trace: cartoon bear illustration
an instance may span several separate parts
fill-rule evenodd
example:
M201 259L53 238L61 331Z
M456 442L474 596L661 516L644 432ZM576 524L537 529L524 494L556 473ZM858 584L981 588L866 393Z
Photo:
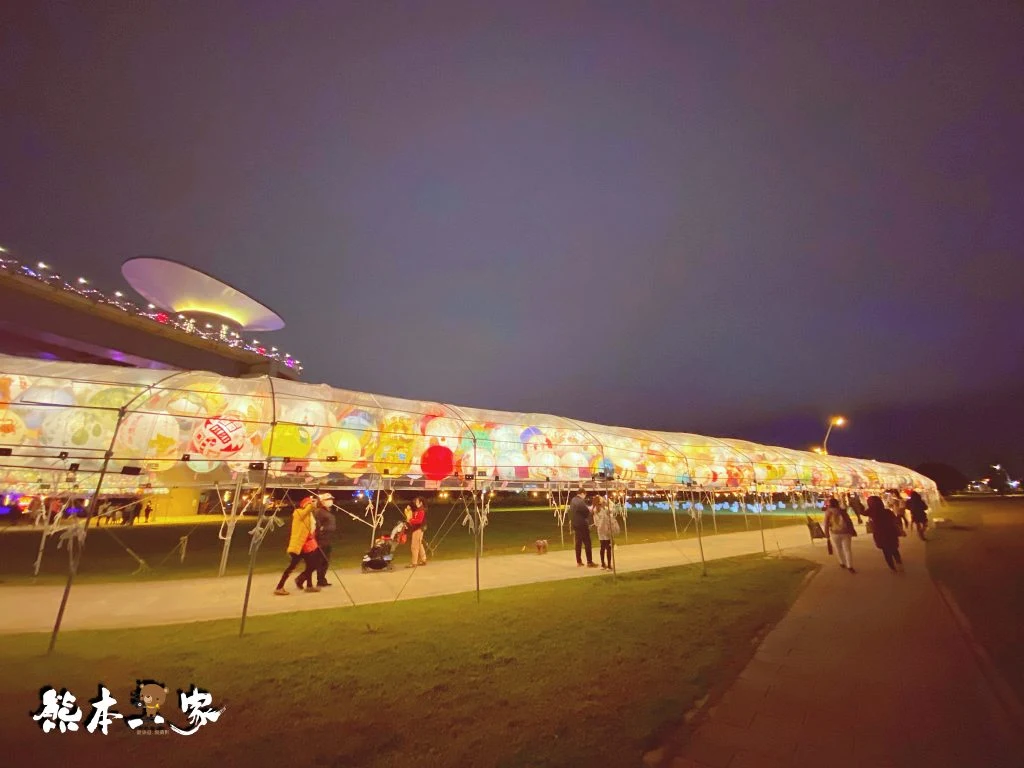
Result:
M137 680L137 686L132 698L132 704L137 707L144 708L147 717L151 720L155 720L159 714L159 710L164 703L168 694L168 690L164 685L153 680Z

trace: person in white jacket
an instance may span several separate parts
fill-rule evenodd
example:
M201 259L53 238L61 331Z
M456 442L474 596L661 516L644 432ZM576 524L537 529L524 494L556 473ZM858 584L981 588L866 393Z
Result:
M609 570L613 569L613 550L612 543L614 536L618 531L618 524L607 500L597 495L594 499L594 518L600 544L600 554L601 568Z
M824 517L824 532L831 542L836 552L840 566L852 573L856 573L852 561L852 537L857 534L847 511L842 509L837 499L831 497L827 504Z

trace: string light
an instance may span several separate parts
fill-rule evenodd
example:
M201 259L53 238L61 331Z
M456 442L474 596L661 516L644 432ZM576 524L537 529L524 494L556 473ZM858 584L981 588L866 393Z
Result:
M53 272L51 266L41 261L36 264L35 270L11 258L0 258L0 268L6 272L36 279L54 288L78 295L97 303L110 305L127 312L133 312L138 316L153 320L151 312L157 308L152 304L147 304L147 310L143 310L125 298L121 291L115 291L110 297L88 286L90 282L84 277L78 277L70 283L62 279L60 275ZM168 325L181 332L199 336L209 341L220 343L284 363L287 367L298 372L302 371L301 362L289 354L282 355L276 348L266 349L261 346L259 341L245 342L239 333L222 329L228 333L208 332L198 327L194 321L188 319L182 314L177 314L177 321L166 322L166 316L160 319L161 323ZM0 247L0 254L9 253L6 249Z

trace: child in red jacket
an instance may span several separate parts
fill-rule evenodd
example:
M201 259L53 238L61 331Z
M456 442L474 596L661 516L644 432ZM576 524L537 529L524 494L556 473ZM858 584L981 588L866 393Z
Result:
M414 501L412 513L408 520L408 525L410 532L411 562L408 567L425 566L427 562L426 552L423 542L424 531L426 522L426 511L424 500L418 496Z

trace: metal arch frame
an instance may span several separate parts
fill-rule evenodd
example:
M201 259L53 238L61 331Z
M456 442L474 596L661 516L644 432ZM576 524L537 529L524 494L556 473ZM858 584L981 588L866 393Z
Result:
M752 443L689 433L674 433L600 425L601 430L568 417L545 414L519 414L492 411L490 420L505 424L511 420L522 421L539 420L559 428L570 428L586 436L604 463L609 460L610 443L601 435L605 429L610 435L634 436L682 457L684 465L692 476L699 463L679 443L703 444L716 451L724 451L726 463L738 463L754 470L755 486L773 485L757 482L757 467L761 463L751 455ZM818 491L839 490L840 473L848 470L876 475L878 479L870 485L912 485L928 493L933 492L933 483L916 472L896 465L846 457L821 457L809 452L773 446L761 446L791 468L811 466L821 472ZM140 390L125 407L129 411L148 393L173 384L175 379L204 374L200 371L177 371L144 385L105 373L102 366L66 364L35 364L28 373L19 373L11 363L15 359L4 356L0 365L10 375L95 384L99 386L136 388ZM383 413L389 410L377 395L340 390L326 385L293 384L295 399L364 408L371 412ZM390 410L420 412L424 405L450 418L470 433L474 454L474 466L479 458L479 438L471 429L469 419L461 408L450 404L422 401L416 406L400 398L395 398ZM526 482L510 481L514 485L552 488L566 481L561 466L555 478L540 480L535 475ZM655 473L644 478L647 485L663 490L677 488L677 483L667 483ZM272 398L272 427L278 423L281 398ZM197 479L176 484L209 488L210 481ZM731 490L727 484L720 488L713 484L710 489L713 494ZM264 454L273 453L269 440L259 451ZM473 480L473 486L480 486L478 470ZM209 377L231 381L229 377L222 377L207 373ZM862 490L844 487L851 483L846 479L841 490ZM51 447L36 450L26 445L29 450L39 453ZM93 469L82 471L83 476L97 471ZM592 483L600 482L600 478L590 477ZM282 478L282 485L288 485L288 478ZM379 428L374 430L378 434L384 434ZM75 405L79 409L92 407ZM335 487L347 487L333 482ZM586 483L585 476L577 479Z
M54 650L72 585L87 538L89 526L103 482L108 470L119 431L129 407L139 399L161 384L184 372L174 371L136 393L133 398L119 407L117 419L98 479L91 498L85 524L81 528L81 535L77 537L77 555L73 550L74 544L69 541L69 572L51 636L47 652L48 655Z

